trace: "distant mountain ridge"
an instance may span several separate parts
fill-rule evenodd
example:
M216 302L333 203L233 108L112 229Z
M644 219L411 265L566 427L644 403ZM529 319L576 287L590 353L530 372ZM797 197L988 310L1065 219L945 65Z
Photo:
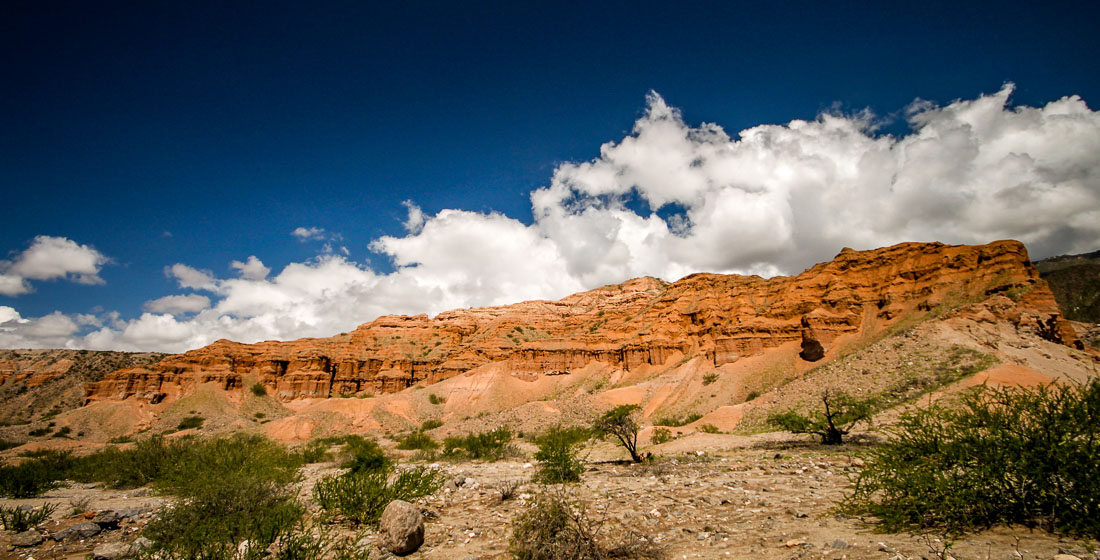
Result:
M1071 320L1092 323L1100 323L1100 250L1085 254L1057 256L1035 262L1035 266L1040 272L1042 278L1046 280L1065 317Z

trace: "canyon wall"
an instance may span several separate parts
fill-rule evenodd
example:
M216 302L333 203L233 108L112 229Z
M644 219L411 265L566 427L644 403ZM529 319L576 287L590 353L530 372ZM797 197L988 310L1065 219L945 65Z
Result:
M259 382L283 401L396 392L418 383L431 384L491 363L501 363L520 376L567 374L595 360L623 370L667 363L672 357L705 356L718 367L790 342L801 341L800 359L816 362L838 336L876 333L906 318L923 316L1000 292L1017 300L1024 310L1017 328L1032 329L1050 339L1072 345L1075 333L1061 317L1051 293L1029 261L1024 245L1014 241L1002 241L980 246L907 243L869 251L844 250L830 262L818 264L796 276L765 279L755 276L694 274L670 284L655 278L641 278L572 295L558 301L531 301L512 305L449 311L436 316L384 316L349 332L326 338L244 344L224 340L150 365L119 370L87 386L86 402L138 398L155 402L187 393L199 384L212 382L232 391Z

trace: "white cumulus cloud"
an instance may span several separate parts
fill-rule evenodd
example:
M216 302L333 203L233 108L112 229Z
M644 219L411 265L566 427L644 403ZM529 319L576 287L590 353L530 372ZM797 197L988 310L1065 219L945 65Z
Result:
M171 295L148 301L144 305L144 309L152 313L171 314L195 313L204 310L210 306L210 299L206 296L195 294L187 294L185 295Z
M296 227L291 233L291 235L297 238L301 241L320 240L325 237L325 231L323 228L313 227Z
M95 249L87 245L81 245L67 238L41 235L34 238L30 247L18 254L10 261L0 261L0 295L15 296L33 292L32 280L51 280L62 278L81 284L104 284L103 279L99 275L101 267L109 262L108 258Z
M997 92L940 106L917 100L905 111L912 131L902 136L877 134L875 116L866 111L851 115L826 113L813 120L756 126L733 135L715 123L690 124L656 93L647 97L647 110L627 137L603 145L596 159L559 165L547 185L531 193L532 224L500 214L448 209L429 216L409 200L403 235L378 237L369 247L392 262L395 270L384 275L348 258L346 249L331 247L340 238L319 228L297 228L292 235L302 240L325 240L327 246L312 260L287 265L275 275L255 256L231 263L238 277L226 279L179 262L165 270L182 288L203 294L174 295L147 302L144 315L125 322L112 312L78 319L57 314L25 319L14 309L0 307L0 344L181 351L224 337L245 342L333 335L387 313L436 313L448 309L559 297L646 274L672 281L695 271L789 275L835 255L843 247L866 249L906 241L982 243L1011 237L1026 242L1034 257L1095 250L1100 236L1100 116L1074 95L1037 107L1011 106L1012 84ZM17 291L28 276L10 262L0 268L0 293ZM86 266L60 274L91 278L99 269Z
M241 277L251 280L263 280L270 272L270 268L266 267L256 256L249 256L246 262L236 261L232 261L231 267L238 270Z
M210 289L214 284L214 276L208 271L202 271L190 266L180 263L176 263L170 267L166 267L165 274L171 278L175 279L181 288L197 289L201 290Z

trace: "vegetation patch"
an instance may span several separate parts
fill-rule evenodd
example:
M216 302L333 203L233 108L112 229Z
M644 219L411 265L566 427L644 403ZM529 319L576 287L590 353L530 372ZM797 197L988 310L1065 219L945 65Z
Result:
M491 431L461 436L451 436L444 439L443 446L445 456L456 459L465 458L475 460L498 461L517 452L511 442L513 435L510 429L505 426Z
M152 541L153 545L149 551L153 557L206 559L237 558L263 558L268 547L282 537L289 535L300 522L304 509L294 498L289 485L242 477L231 482L223 480L211 480L188 486L185 493L174 507L165 509L144 528L142 535Z
M876 402L873 398L859 399L841 392L826 390L821 394L822 408L808 413L792 410L772 414L768 418L768 423L790 432L798 434L813 434L819 436L824 445L838 445L843 443L843 439L858 423L868 421L875 410Z
M536 496L528 508L517 517L513 524L513 531L509 550L516 560L558 560L563 559L600 560L613 558L630 559L656 559L664 557L664 551L650 539L633 530L618 531L619 539L613 539L605 521L593 517L584 502L573 498L564 492L559 490L544 492Z
M4 506L0 506L0 525L3 529L17 533L26 531L49 519L51 514L56 510L57 505L48 503L36 508L25 509L17 505L9 507Z
M590 438L591 432L583 428L567 428L560 426L553 426L545 432L535 437L534 442L539 448L535 455L535 459L540 463L534 479L543 484L573 483L580 482L585 466L579 455L579 447Z
M402 438L396 446L397 449L406 450L419 450L426 451L438 449L440 444L429 435L420 431L415 431Z
M888 444L874 450L843 506L847 511L879 517L882 531L924 531L935 528L951 536L1002 524L1020 524L1062 534L1100 538L1100 480L1095 475L1095 465L1100 464L1100 379L1094 378L1085 386L1018 388L976 388L964 394L949 407L942 402L904 414Z
M303 462L303 456L259 435L238 434L232 437L219 439L206 439L187 437L169 441L160 436L147 437L125 450L112 446L93 454L77 457L68 452L44 451L29 455L29 460L13 466L0 467L0 494L20 498L33 497L55 487L59 481L68 479L80 482L100 482L111 488L132 488L151 484L171 494L188 495L195 488L214 480L228 483L258 481L263 483L288 484L296 479L296 472Z
M177 427L178 430L196 429L201 428L204 423L204 418L201 416L188 416L181 420Z
M696 421L703 417L702 415L697 413L693 413L683 417L673 416L662 417L655 420L653 424L656 426L680 427Z
M651 442L653 445L657 445L665 443L673 439L672 434L670 430L662 427L654 429L651 435Z
M442 487L444 476L439 470L423 467L415 467L395 473L393 466L388 466L376 470L353 472L325 477L314 486L314 497L323 510L330 515L338 515L353 524L377 525L385 507L393 500L413 501L417 498L433 493Z

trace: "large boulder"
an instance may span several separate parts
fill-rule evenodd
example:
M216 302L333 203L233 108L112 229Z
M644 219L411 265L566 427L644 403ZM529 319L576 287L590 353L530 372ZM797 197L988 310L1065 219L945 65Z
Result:
M397 555L406 555L416 551L424 542L424 522L419 510L413 504L400 500L396 500L387 505L383 512L379 527L381 539L380 543L383 548Z

